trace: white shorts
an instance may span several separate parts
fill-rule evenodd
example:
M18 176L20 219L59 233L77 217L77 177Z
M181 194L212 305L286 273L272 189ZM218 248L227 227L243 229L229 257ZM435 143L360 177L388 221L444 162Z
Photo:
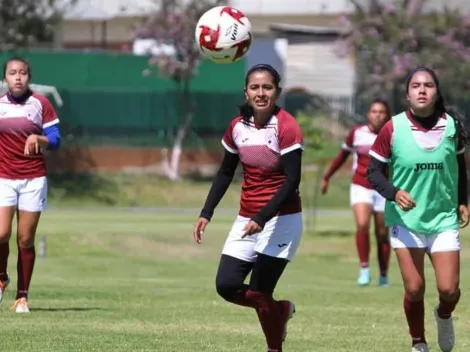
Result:
M394 225L389 228L390 242L393 249L406 248L425 248L428 253L456 251L460 251L461 247L460 240L460 232L458 229L450 230L435 234L429 235L425 235L412 232L405 228L399 225Z
M386 199L380 195L376 190L370 189L364 187L356 184L351 184L350 189L350 202L351 206L359 203L363 203L372 204L374 212L384 212L385 207Z
M282 258L291 261L295 255L301 239L303 229L302 214L298 213L295 214L282 215L273 218L267 222L263 230L259 233L242 238L244 226L251 220L248 218L238 216L233 224L222 251L223 254L237 258L246 261L251 262L255 261L258 253L278 258Z
M41 212L47 208L47 178L45 176L31 179L16 180L0 178L0 207L14 206L23 211L34 212Z

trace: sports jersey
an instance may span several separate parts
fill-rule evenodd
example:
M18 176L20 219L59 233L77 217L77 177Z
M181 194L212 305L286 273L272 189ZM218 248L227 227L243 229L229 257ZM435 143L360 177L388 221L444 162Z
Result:
M0 98L0 178L13 179L29 179L44 176L46 175L46 167L43 153L28 155L24 155L25 144L28 137L32 134L42 135L44 129L58 124L59 120L53 107L47 98L36 93L30 92L20 103L14 100L7 94Z
M295 118L281 108L278 113L272 116L264 126L256 126L252 117L247 123L239 116L231 121L222 140L222 144L228 152L238 154L243 168L244 177L241 194L239 215L248 218L255 216L271 199L284 182L285 178L280 162L281 156L297 149L303 150L303 134ZM301 211L301 202L298 190L284 202L279 210L278 215L282 215L296 213Z
M385 209L386 226L399 225L421 234L433 234L452 229L458 228L457 206L458 202L458 189L457 138L455 122L449 115L439 116L432 133L428 135L418 128L409 112L405 112L392 118L389 124L393 129L393 140L390 135L390 126L380 134L370 153L374 158L391 163L391 182L394 187L407 191L416 202L416 207L408 211L402 211L395 202L388 200ZM390 145L390 153L384 153L384 148L379 148Z

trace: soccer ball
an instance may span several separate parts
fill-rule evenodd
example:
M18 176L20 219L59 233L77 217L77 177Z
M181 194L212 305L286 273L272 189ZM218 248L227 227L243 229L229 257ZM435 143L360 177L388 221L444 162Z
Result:
M210 9L202 15L197 24L195 31L195 39L202 55L207 58L217 63L232 63L239 60L247 53L252 41L251 28L251 24L247 17L240 11L230 6L218 6Z

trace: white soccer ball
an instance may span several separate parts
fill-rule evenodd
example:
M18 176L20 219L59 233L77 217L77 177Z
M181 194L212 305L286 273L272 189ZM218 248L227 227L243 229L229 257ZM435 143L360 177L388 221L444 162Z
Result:
M232 63L242 58L248 51L252 41L251 24L247 17L239 10L229 6L218 6L210 9L202 15L197 24L195 31L195 39L202 55L207 58L217 63Z

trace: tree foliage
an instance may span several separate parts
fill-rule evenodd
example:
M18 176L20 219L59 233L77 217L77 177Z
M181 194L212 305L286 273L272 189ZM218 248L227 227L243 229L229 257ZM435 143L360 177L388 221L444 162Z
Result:
M227 2L223 0L162 0L158 2L160 5L160 11L149 16L145 22L137 29L135 34L136 38L144 38L155 39L161 49L155 53L149 63L150 67L146 74L152 73L152 68L156 69L159 75L172 78L178 84L189 80L196 74L201 58L200 53L195 41L194 35L197 22L204 12L215 6L223 5Z
M200 51L195 40L195 28L200 17L212 7L226 4L225 0L160 0L159 5L159 11L150 15L145 22L136 31L135 35L136 39L149 39L155 42L152 52L152 57L149 63L149 68L143 73L149 76L155 71L161 76L170 78L175 82L179 96L178 102L179 116L178 127L173 142L171 157L166 149L162 151L162 167L167 176L172 180L177 180L181 179L179 168L184 140L190 129L195 108L191 99L190 83L192 78L196 75L201 59Z
M358 91L363 97L382 96L386 98L404 97L403 83L409 72L419 65L425 65L434 69L440 77L441 82L451 100L457 100L465 96L470 88L470 16L462 13L458 10L451 10L447 8L439 12L427 10L427 0L392 0L386 1L372 0L367 7L362 5L356 0L351 0L355 8L352 14L343 16L341 25L350 29L338 42L337 54L341 56L354 55L357 63L358 81Z
M34 45L43 42L51 42L53 39L54 27L60 19L65 9L75 1L73 0L0 0L0 50L6 50L20 47L22 48Z

